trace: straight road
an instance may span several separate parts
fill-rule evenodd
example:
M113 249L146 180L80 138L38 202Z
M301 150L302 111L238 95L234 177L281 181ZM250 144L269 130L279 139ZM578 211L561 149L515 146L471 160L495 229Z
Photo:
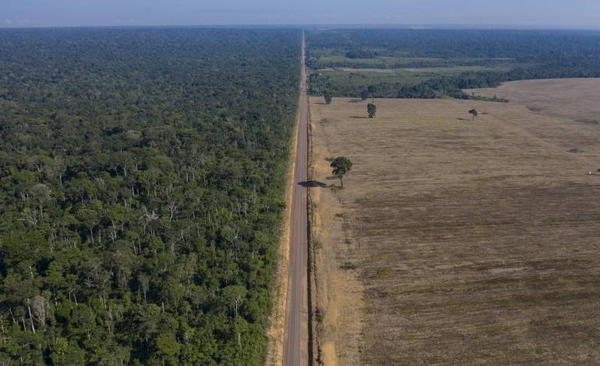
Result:
M305 297L305 280L307 273L307 202L306 189L297 183L307 181L308 135L308 117L306 73L305 62L305 43L303 32L302 49L301 94L298 127L294 182L291 227L290 234L290 265L288 301L286 320L286 338L284 352L284 366L299 366L307 363L307 344L302 344L306 339L304 332L305 326L303 322L307 301Z

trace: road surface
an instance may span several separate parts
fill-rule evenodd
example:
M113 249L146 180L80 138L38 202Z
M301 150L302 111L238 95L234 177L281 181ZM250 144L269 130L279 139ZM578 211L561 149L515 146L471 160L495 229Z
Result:
M306 189L297 183L307 181L308 135L308 111L306 90L305 45L303 33L302 51L301 90L297 140L296 159L294 181L290 242L290 271L287 313L286 318L286 340L284 348L284 366L299 366L308 362L308 349L304 332L306 326L303 322L306 314L305 310L307 303L305 288L307 264L307 202Z

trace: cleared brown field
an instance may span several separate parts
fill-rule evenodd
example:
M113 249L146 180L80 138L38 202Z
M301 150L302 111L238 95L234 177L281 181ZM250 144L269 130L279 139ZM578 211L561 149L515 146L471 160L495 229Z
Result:
M379 110L376 119L366 119L366 104L338 98L330 105L320 104L320 98L311 99L314 180L337 185L338 181L329 179L328 157L348 156L355 164L345 179L345 190L312 188L317 255L318 305L323 314L322 330L325 364L368 365L600 365L600 175L585 174L600 168L600 126L591 122L596 104L580 104L585 96L572 93L573 103L579 103L573 114L557 103L570 103L565 97L547 95L540 101L534 89L518 95L519 84L492 93L513 100L508 104L484 102L437 100L375 100ZM593 87L585 81L584 93L600 94L600 83L597 79ZM467 112L471 107L479 110L479 118L472 122ZM537 101L533 112L531 98Z
M526 106L533 111L551 115L560 116L567 119L595 119L600 120L600 105L598 95L600 79L549 79L547 80L531 80L506 83L497 88L490 88L467 90L476 94L492 97L495 95L500 98L505 98L511 100L511 104L518 104Z

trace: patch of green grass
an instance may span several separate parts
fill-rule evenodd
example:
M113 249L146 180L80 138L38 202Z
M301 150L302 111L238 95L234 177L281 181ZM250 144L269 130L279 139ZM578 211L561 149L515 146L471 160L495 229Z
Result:
M413 334L405 334L407 335L403 335L400 337L402 341L413 341L417 339L417 335Z
M597 120L593 120L585 118L579 118L581 119L576 119L575 122L579 122L581 123L593 125L598 125L600 122Z
M346 262L340 266L340 269L345 270L354 270L358 268L357 265L349 262Z
M313 240L313 247L318 250L318 249L322 249L322 244L321 242L317 240Z
M382 255L377 255L372 259L377 260L395 261L398 260L400 256L396 254L380 254Z
M317 323L322 324L324 320L325 316L323 311L319 308L317 308L315 312L315 319Z
M517 65L514 59L510 58L497 58L457 57L453 58L437 57L418 57L410 56L410 52L386 49L362 49L371 53L374 57L360 58L355 58L347 57L347 52L342 49L329 48L327 49L313 49L311 55L316 62L312 67L325 68L336 68L343 67L388 69L409 68L449 68L453 67L462 68L462 71L474 71L496 69L503 68L508 69Z
M467 72L498 71L505 71L511 68L507 65L494 67L478 66L458 66L427 68L399 68L383 67L375 66L376 59L367 59L368 64L354 65L315 71L310 75L310 89L311 95L322 95L326 91L334 95L358 97L362 91L373 89L376 96L396 97L400 89L412 87L428 80L442 76L451 77Z
M392 269L388 267L384 268L380 268L376 270L377 275L381 276L388 275L392 273Z
M508 308L515 308L520 305L520 303L517 299L511 298L506 298L501 301L503 307Z
M346 57L343 55L336 54L338 55L323 56L319 58L319 63L325 66L330 65L335 67L338 66L338 67L345 64L351 65L354 67L365 67L388 68L387 64L383 60L379 58L367 59L351 59Z
M384 91L394 96L402 87L413 86L430 79L435 75L429 73L411 72L407 70L396 70L388 72L357 70L347 71L336 69L327 71L323 70L313 73L310 77L310 90L312 95L322 95L325 90L335 95L339 95L359 97L362 90L366 90L370 87L375 89L378 93Z

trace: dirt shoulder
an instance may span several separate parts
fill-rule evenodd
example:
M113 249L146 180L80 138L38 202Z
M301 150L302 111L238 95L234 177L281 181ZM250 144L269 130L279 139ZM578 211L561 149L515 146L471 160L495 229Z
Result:
M338 186L340 181L327 179L331 175L330 160L336 154L328 149L331 143L329 131L323 128L327 123L321 114L319 106L320 98L311 100L311 165L309 169L310 176L316 186L310 189L311 222L312 242L315 256L316 302L317 341L321 357L321 365L360 365L359 349L363 323L364 289L358 277L359 273L352 263L356 260L353 256L356 249L350 238L348 221L349 217L343 210L344 191L327 188L331 185Z
M297 144L298 128L296 128L292 141L292 147L288 165L287 178L288 184L287 184L284 197L286 203L281 226L280 240L277 252L278 255L273 282L272 306L273 306L271 314L269 318L269 327L266 334L268 339L267 354L265 366L279 366L283 364L284 356L286 313L288 302L290 263L290 250L292 238L290 234L292 218L293 196L293 191L296 183L294 174L296 167Z

